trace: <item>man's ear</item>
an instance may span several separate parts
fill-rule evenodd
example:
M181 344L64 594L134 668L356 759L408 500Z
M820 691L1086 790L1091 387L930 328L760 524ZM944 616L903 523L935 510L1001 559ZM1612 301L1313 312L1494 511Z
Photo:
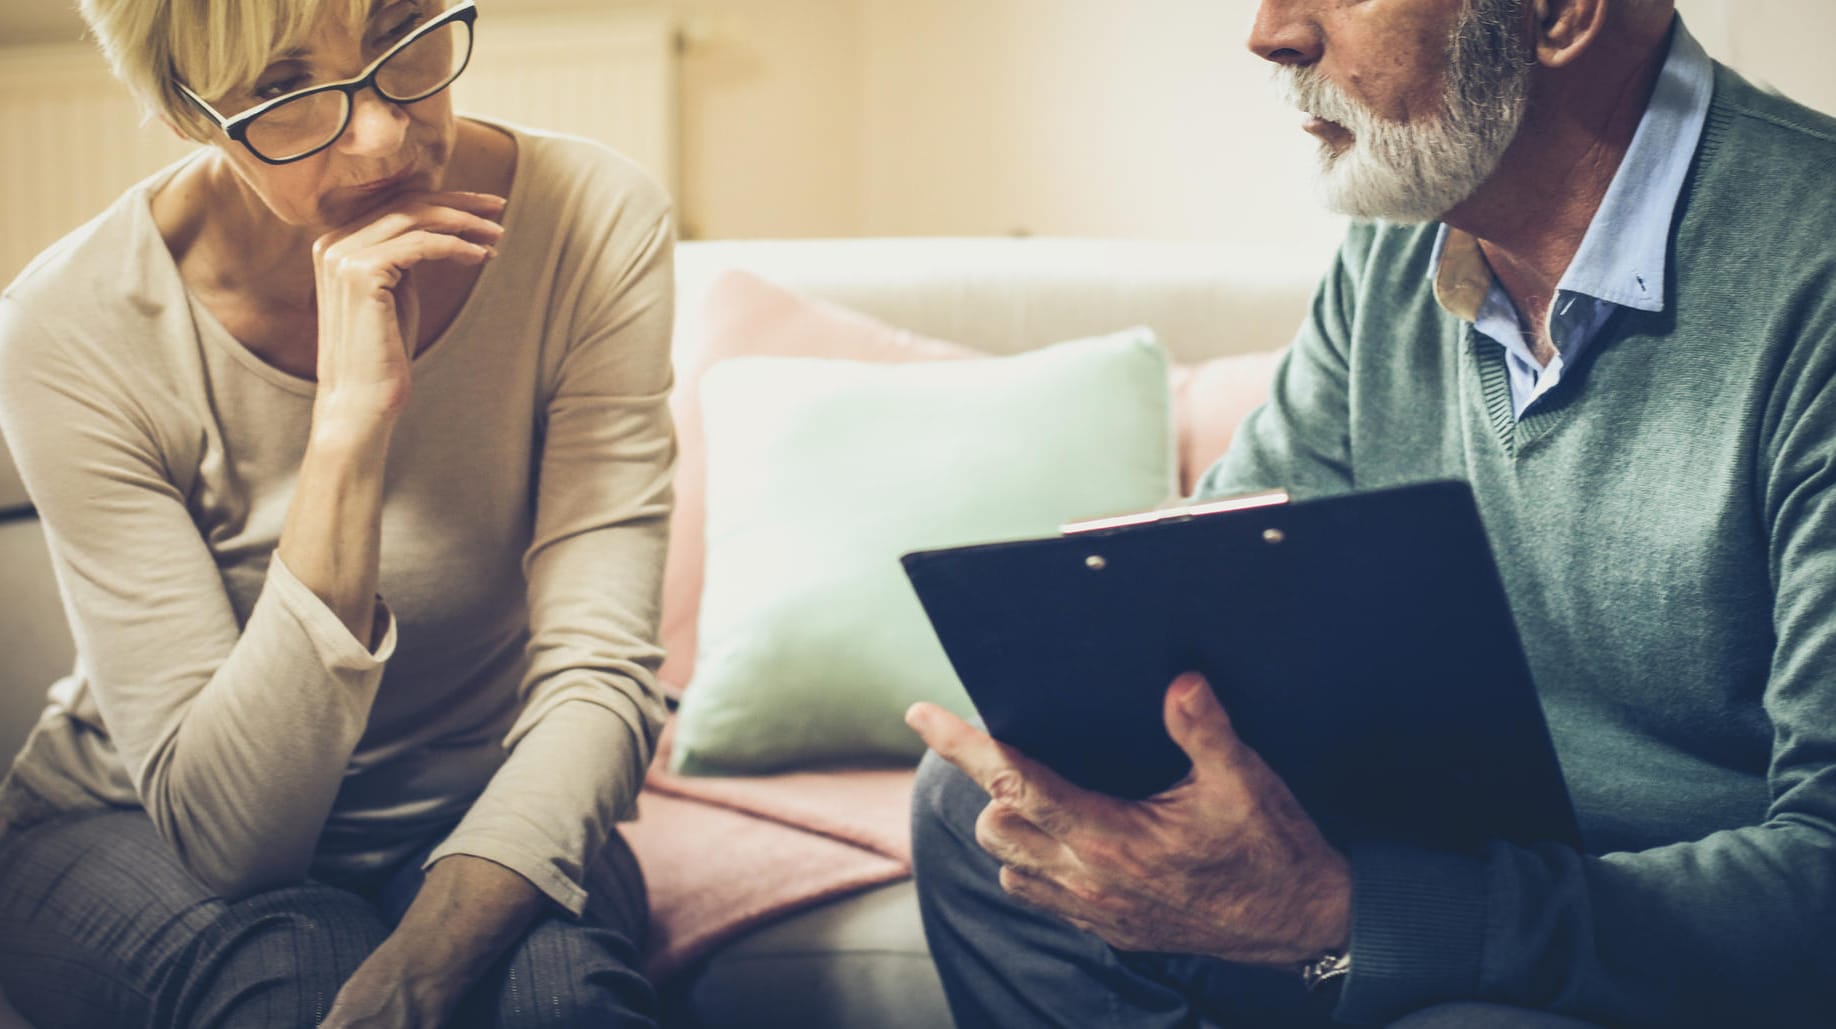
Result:
M1561 68L1572 63L1591 47L1606 26L1611 7L1625 0L1533 0L1532 6L1534 19L1532 41L1538 63L1545 68Z
M192 141L190 137L180 129L170 116L164 115L160 115L158 119L173 135L184 141L188 142Z

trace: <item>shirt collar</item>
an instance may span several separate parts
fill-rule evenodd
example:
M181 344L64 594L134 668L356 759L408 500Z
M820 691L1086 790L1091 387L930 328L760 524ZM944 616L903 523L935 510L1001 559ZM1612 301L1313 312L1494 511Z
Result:
M1714 76L1713 63L1678 16L1674 21L1669 52L1631 144L1558 288L1558 293L1578 293L1610 303L1649 312L1663 311L1671 223L1706 122ZM1437 300L1445 310L1467 322L1476 321L1495 280L1474 236L1441 224L1430 270Z

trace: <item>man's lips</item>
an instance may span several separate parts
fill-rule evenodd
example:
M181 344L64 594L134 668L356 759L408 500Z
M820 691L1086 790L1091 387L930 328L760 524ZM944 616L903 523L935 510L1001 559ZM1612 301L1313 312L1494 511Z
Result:
M1302 125L1303 130L1316 135L1322 135L1332 132L1344 132L1344 127L1335 122L1329 121L1316 115L1305 114Z
M1351 131L1341 124L1309 114L1303 119L1302 129L1331 145L1342 147L1351 143L1354 137Z

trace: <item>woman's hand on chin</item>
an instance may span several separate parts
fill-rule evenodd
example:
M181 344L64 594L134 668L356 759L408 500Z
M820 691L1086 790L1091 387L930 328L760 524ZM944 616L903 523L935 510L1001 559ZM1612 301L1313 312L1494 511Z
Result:
M313 249L318 312L318 408L314 417L350 421L357 432L391 422L408 402L411 384L410 368L419 329L419 302L413 284L413 270L422 263L444 261L475 265L490 259L503 232L500 222L506 201L498 195L460 192L416 192L401 195L317 239Z

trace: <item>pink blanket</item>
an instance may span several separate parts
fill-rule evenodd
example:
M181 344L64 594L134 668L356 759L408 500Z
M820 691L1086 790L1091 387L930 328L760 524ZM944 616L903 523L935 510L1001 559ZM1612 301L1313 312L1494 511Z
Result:
M909 804L912 770L858 769L737 778L681 777L667 771L670 730L666 730L641 797L638 821L621 827L643 867L653 912L646 958L651 977L664 979L737 934L814 903L901 879L910 874Z

